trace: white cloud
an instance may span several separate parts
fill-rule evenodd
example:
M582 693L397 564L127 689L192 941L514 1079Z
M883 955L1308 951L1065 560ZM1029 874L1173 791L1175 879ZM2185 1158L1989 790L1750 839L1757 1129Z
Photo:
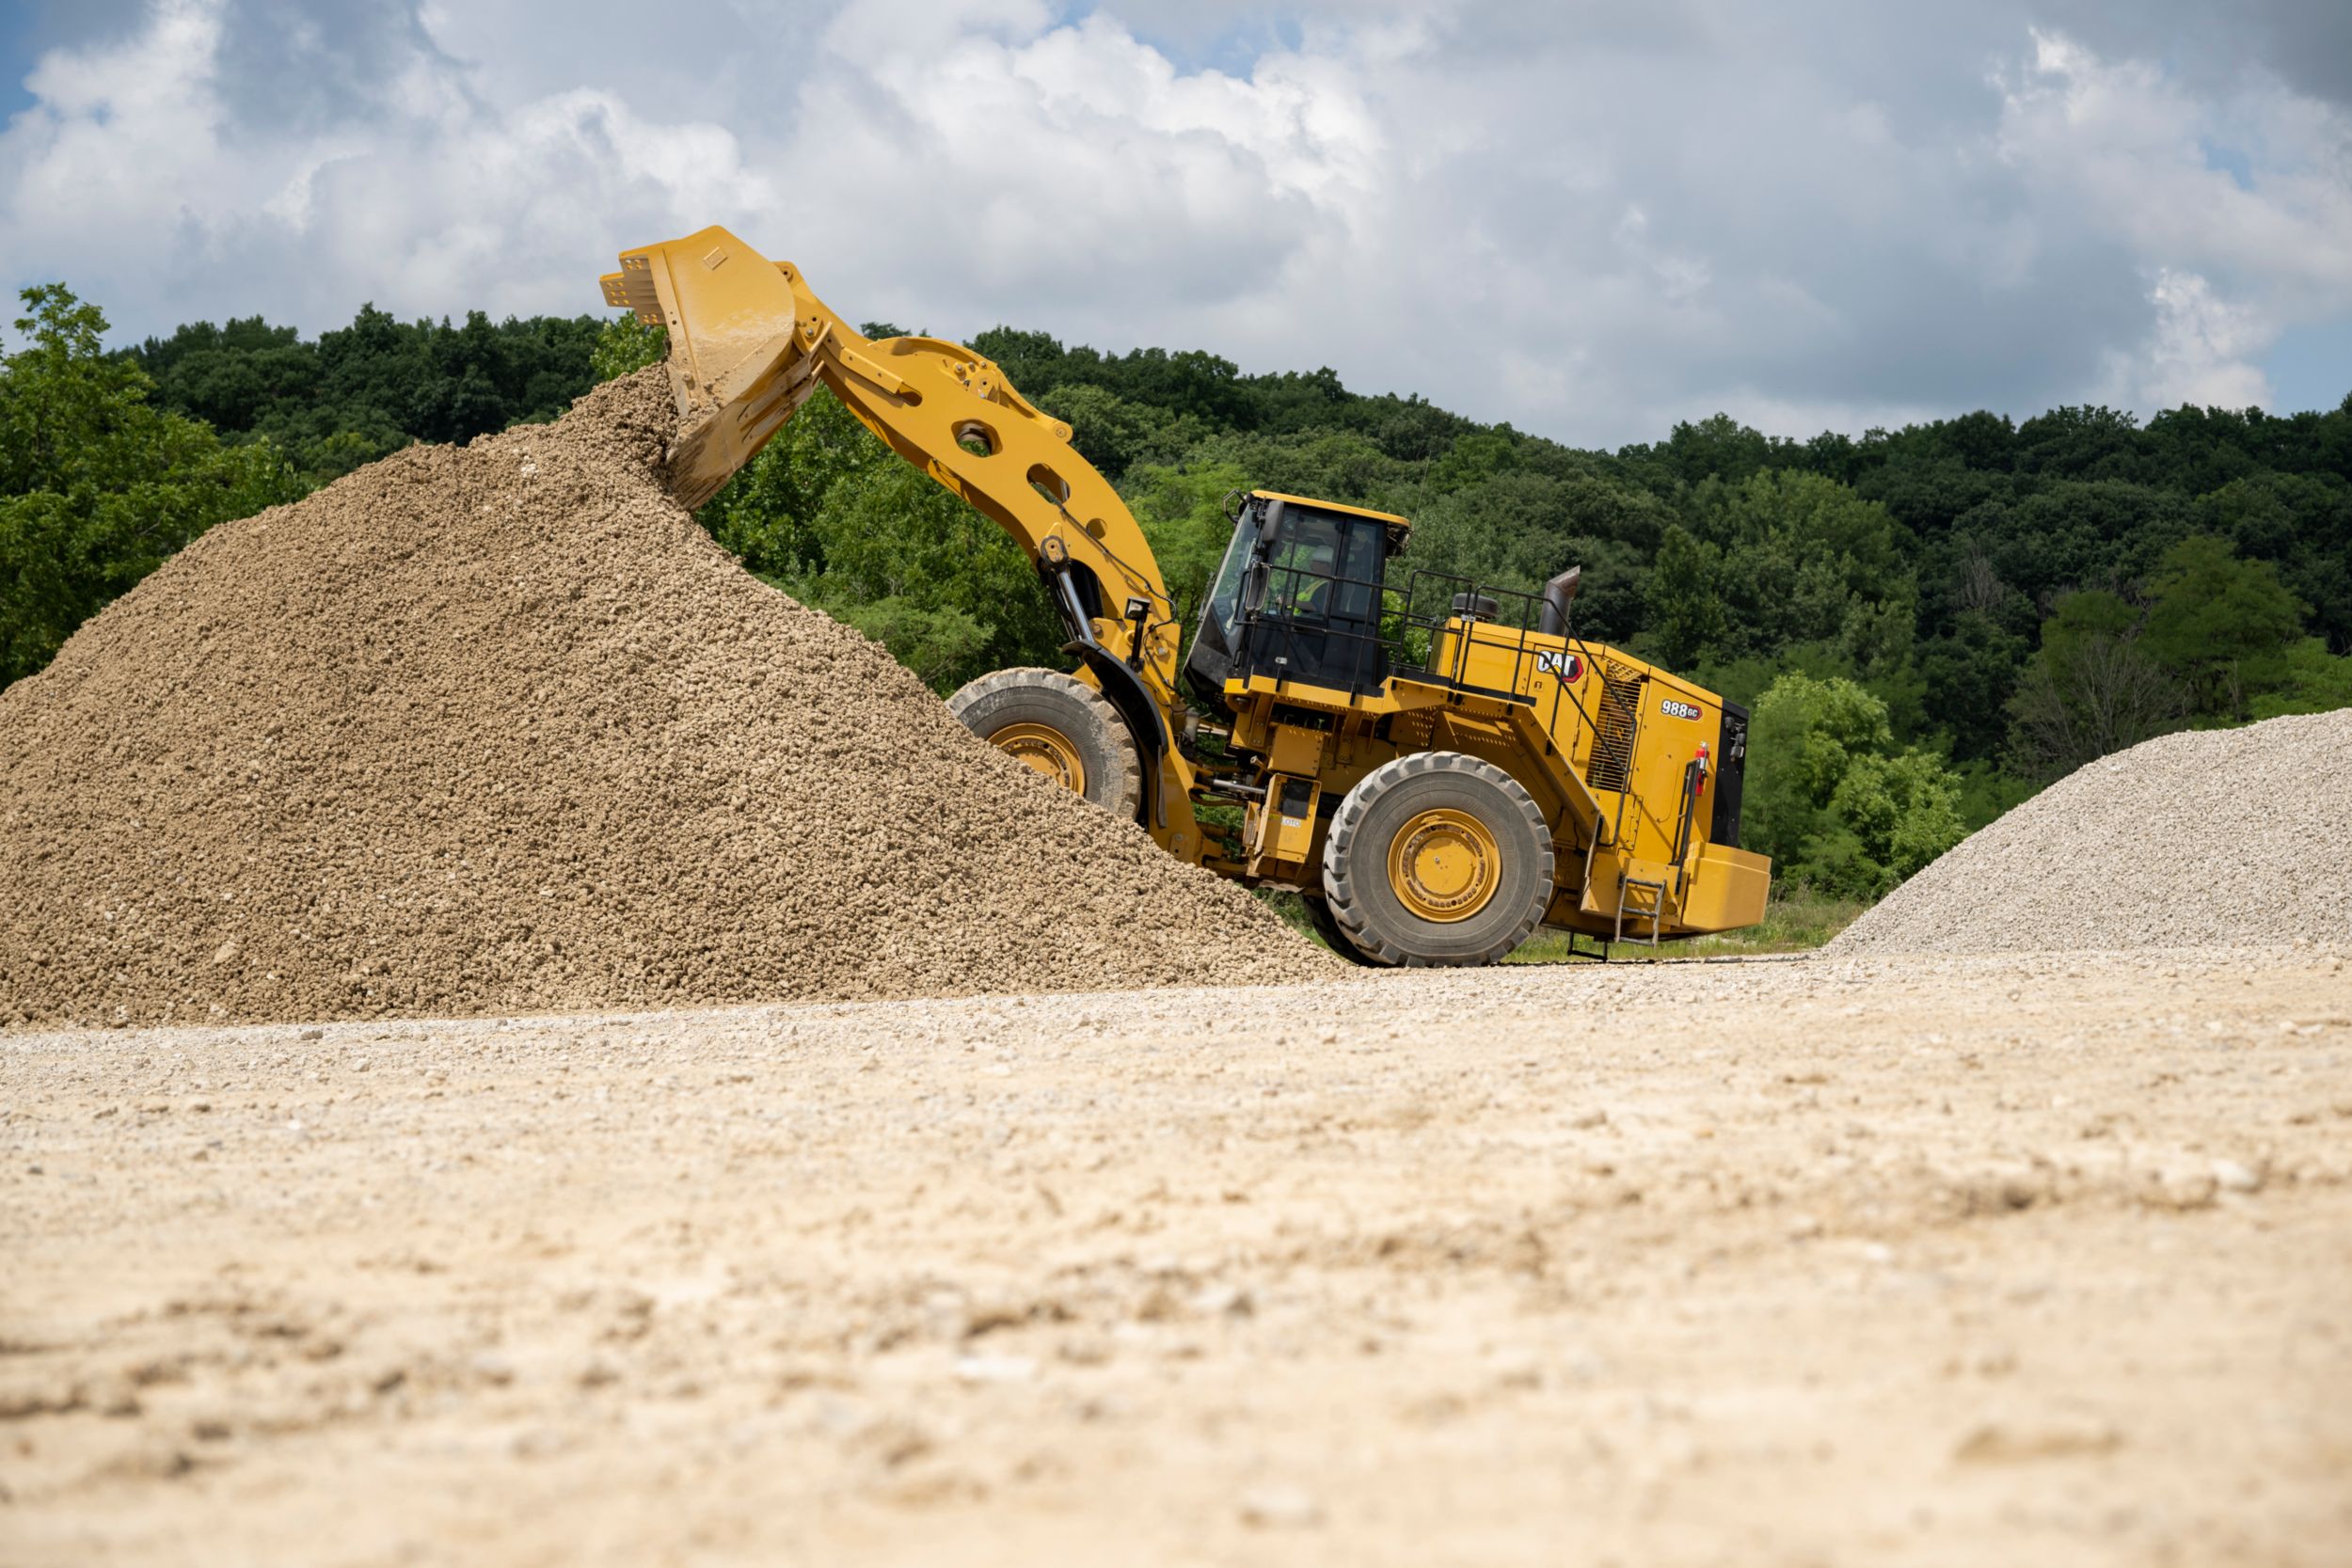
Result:
M1336 72L1317 61L1267 59L1247 82L1214 71L1180 75L1165 57L1104 18L1024 33L1009 26L1005 6L947 44L911 45L914 30L886 25L857 6L828 34L829 63L853 69L818 71L802 98L799 131L777 150L786 195L775 216L813 269L821 256L850 277L877 272L907 310L942 309L970 323L989 299L1041 301L1076 286L1102 298L1129 293L1204 307L1278 286L1285 264L1327 243L1377 184L1381 130Z
M231 174L221 155L222 109L208 89L207 68L222 34L218 7L197 0L168 0L158 7L149 26L122 42L84 55L51 54L40 60L24 83L39 105L13 123L5 139L21 159L11 203L11 240L34 240L38 226L60 232L114 227L149 240L164 239L184 214L189 192L215 175ZM250 196L250 177L236 182Z
M502 107L481 103L453 63L422 48L377 63L385 89L373 112L316 134L243 124L221 79L230 9L224 0L162 0L142 30L106 48L46 55L26 82L40 103L0 135L0 234L24 274L63 276L133 329L158 330L185 316L261 312L315 328L339 323L366 298L405 314L591 309L595 257L610 255L615 223L666 230L744 218L776 204L771 183L745 165L733 134L709 121L645 119L616 93L585 86Z
M2185 403L2205 406L2242 407L2270 403L2268 379L2251 359L2278 336L2257 309L2219 299L2202 276L2163 268L2150 293L2159 313L2153 340L2138 371L2139 381L2121 399L2139 406L2170 407Z
M1291 26L1221 0L1182 23L1121 0L1070 21L1039 0L727 0L684 29L649 28L635 0L157 1L127 34L47 53L25 82L37 103L0 132L0 247L15 283L63 276L133 333L256 310L317 331L371 299L403 314L595 309L594 279L618 248L722 221L802 265L844 312L961 335L1002 321L1105 346L1211 347L1260 371L1331 364L1355 387L1406 391L1581 443L1641 439L1719 408L1793 435L1987 404L2025 415L2061 400L2260 402L2263 356L2301 325L2352 315L2352 118L2251 64L2184 82L2122 34L2033 33L2016 0L1899 14L1756 13L1729 0L1664 5L1310 3Z
M2352 309L2352 116L2258 79L2223 99L2199 99L2146 61L2106 62L2065 36L2036 32L2029 68L2000 79L2004 99L1998 147L2037 200L2122 238L2140 263L2153 313L2144 339L2115 353L2109 380L2115 397L2143 410L2191 402L2231 407L2268 402L2270 388L2258 362L2296 322L2325 320ZM2240 149L2250 172L2243 183L2216 149Z

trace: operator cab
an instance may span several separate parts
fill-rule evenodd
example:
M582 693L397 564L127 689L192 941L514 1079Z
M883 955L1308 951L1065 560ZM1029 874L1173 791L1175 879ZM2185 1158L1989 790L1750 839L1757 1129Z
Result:
M1232 538L1209 594L1184 673L1195 697L1222 710L1227 681L1260 676L1363 695L1377 689L1388 675L1388 653L1381 640L1382 590L1388 560L1402 550L1408 524L1391 515L1270 492L1253 492L1243 501Z

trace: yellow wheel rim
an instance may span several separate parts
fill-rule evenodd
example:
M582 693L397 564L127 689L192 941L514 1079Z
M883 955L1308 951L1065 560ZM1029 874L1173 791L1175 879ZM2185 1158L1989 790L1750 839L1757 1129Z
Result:
M1458 922L1475 914L1490 901L1500 881L1501 859L1495 837L1473 816L1448 807L1425 811L1406 822L1391 841L1387 861L1390 887L1409 913L1434 923Z
M1084 765L1076 749L1065 736L1050 726L1037 723L1018 723L1002 728L988 736L989 742L1033 770L1062 784L1072 792L1083 795L1088 785Z

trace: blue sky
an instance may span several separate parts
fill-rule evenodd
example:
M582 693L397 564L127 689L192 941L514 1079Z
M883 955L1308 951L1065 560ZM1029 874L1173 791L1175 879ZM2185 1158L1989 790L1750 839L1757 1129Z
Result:
M1006 322L1103 346L1211 347L1254 371L1333 367L1355 388L1406 392L1582 445L1639 440L1718 410L1783 435L1893 424L1984 406L2023 418L2060 403L2332 408L2352 388L2352 8L2334 0L2250 0L2226 10L2184 0L1996 0L1890 8L1800 0L1766 11L1737 0L1302 0L1275 9L1226 0L708 0L692 29L647 28L641 0L81 0L0 8L0 283L65 277L131 338L193 319L258 313L316 332L371 301L405 315L594 310L594 277L619 248L719 222L803 264L844 312L963 335Z
M11 8L0 10L0 120L32 105L34 98L23 84L33 64L31 50L32 24L29 12Z
M2352 315L2304 326L2284 335L2262 362L2276 393L2275 410L2334 409L2352 394Z

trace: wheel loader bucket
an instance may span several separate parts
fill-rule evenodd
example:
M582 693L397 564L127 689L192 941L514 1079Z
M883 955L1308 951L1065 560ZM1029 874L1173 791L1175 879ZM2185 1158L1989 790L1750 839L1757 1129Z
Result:
M680 420L680 432L670 457L673 493L691 509L707 500L796 411L811 390L816 361L798 340L795 293L785 264L771 262L724 228L710 227L684 238L621 253L621 270L601 278L606 304L631 309L641 322L666 327L669 342L666 363Z

